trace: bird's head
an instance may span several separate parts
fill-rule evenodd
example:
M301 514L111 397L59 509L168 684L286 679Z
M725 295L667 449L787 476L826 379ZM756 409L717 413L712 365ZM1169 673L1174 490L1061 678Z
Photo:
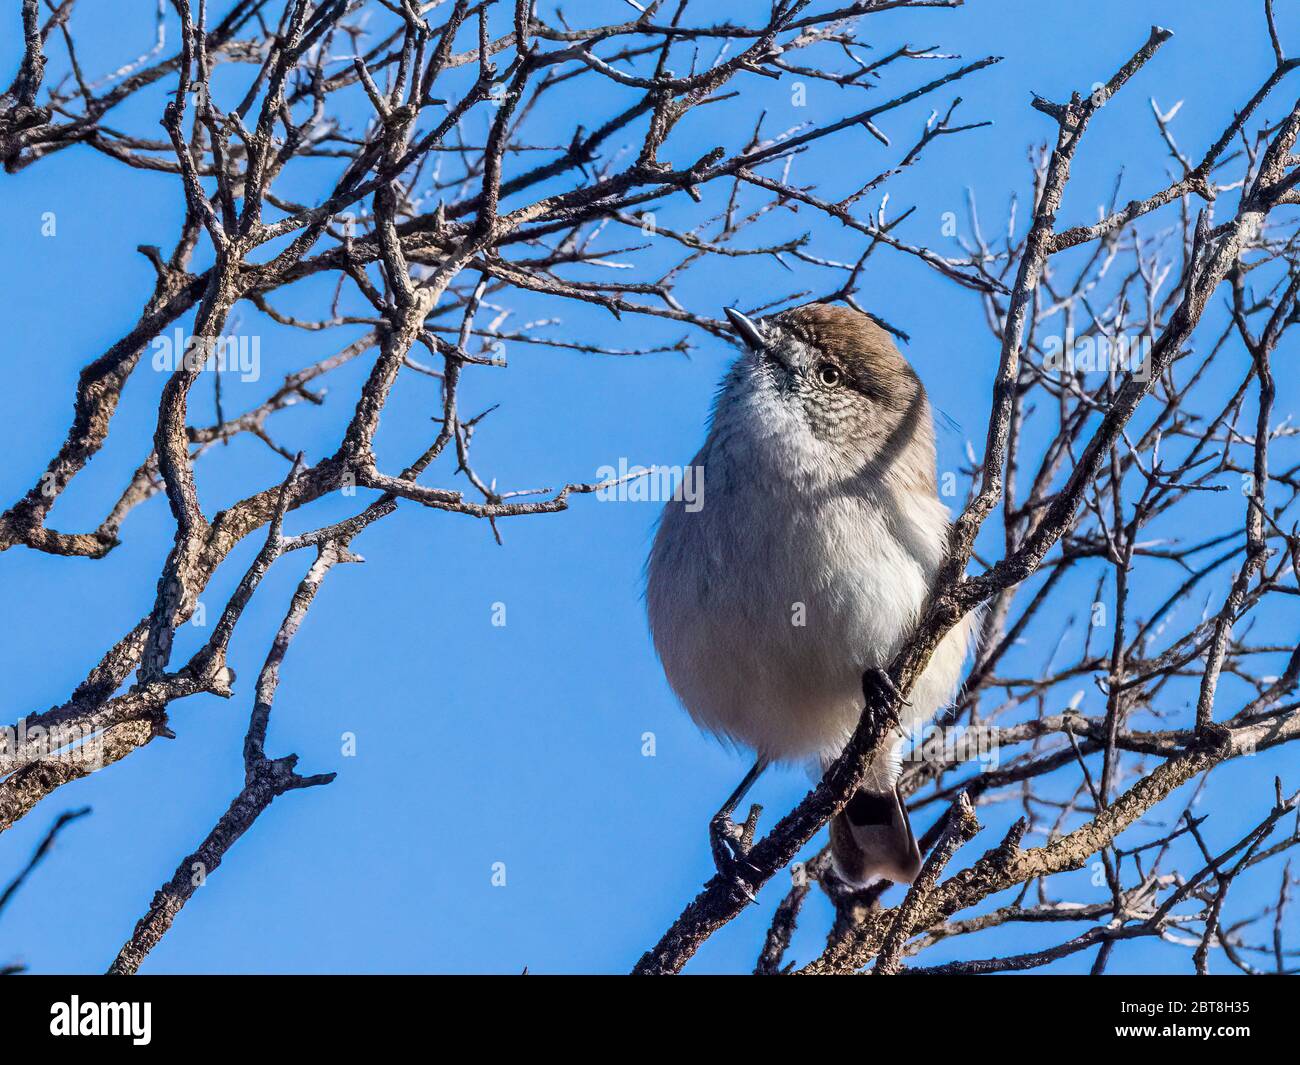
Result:
M731 308L726 313L745 351L731 372L718 409L733 401L741 403L748 417L770 420L767 428L785 437L801 437L844 474L870 469L904 475L934 485L934 438L931 414L923 385L884 329L865 314L844 306L813 303L754 320Z

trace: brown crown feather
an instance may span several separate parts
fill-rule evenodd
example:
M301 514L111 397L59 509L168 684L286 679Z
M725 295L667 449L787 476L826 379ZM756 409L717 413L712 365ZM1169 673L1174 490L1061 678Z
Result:
M817 303L811 303L779 313L770 320L839 363L861 391L898 411L906 408L923 388L913 369L898 351L889 334L866 315L849 307Z

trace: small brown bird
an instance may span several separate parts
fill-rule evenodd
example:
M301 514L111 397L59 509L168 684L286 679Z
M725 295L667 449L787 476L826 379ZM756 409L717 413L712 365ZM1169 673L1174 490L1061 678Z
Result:
M887 666L915 624L946 551L949 518L936 490L934 428L925 389L886 332L865 315L845 307L811 303L756 322L731 309L727 313L745 350L724 378L705 443L693 463L703 469L707 503L692 512L679 499L666 504L648 563L647 603L652 634L669 682L695 721L705 729L756 752L758 762L712 823L715 856L726 866L729 817L753 781L771 761L810 762L823 769L843 748L861 715L863 674ZM921 858L897 788L904 737L951 701L972 636L969 618L946 635L901 709L901 725L871 767L866 784L831 824L832 853L839 877L858 886L876 877L911 883Z

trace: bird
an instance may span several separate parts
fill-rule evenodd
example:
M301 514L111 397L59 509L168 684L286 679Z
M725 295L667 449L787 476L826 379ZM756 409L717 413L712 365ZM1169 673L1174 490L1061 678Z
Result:
M893 687L884 671L919 619L946 553L950 516L937 491L935 434L930 404L920 378L881 326L860 310L838 304L810 303L755 320L730 307L725 311L741 351L720 384L694 472L707 490L704 506L687 507L679 492L662 510L646 566L646 604L651 636L670 686L698 726L728 743L755 752L755 765L709 824L714 857L724 872L743 856L731 813L768 764L803 764L820 775L852 736L863 709L863 691L873 683ZM898 786L905 738L951 704L974 639L974 618L969 614L945 635L899 708L899 719L874 757L862 786L830 822L830 851L835 874L853 889L882 880L911 884L921 869L921 857Z

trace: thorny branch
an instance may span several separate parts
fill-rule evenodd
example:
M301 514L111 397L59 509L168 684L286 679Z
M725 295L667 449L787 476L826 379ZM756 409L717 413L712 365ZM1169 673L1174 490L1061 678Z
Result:
M77 60L75 0L49 8L21 0L22 60L0 99L0 162L13 174L70 148L173 181L183 217L170 250L140 246L155 274L135 321L81 370L66 438L27 492L0 514L0 547L101 560L130 535L133 511L162 494L175 527L150 608L59 706L25 716L0 745L0 833L61 787L174 733L172 713L194 694L238 695L226 657L233 633L271 566L302 548L315 553L258 676L244 748L245 782L221 820L156 895L111 970L134 973L201 882L278 795L329 781L264 752L280 664L330 567L353 560L350 542L403 503L486 521L499 540L504 519L561 511L602 485L562 476L559 489L503 489L477 468L471 442L493 424L462 411L461 381L503 369L502 344L528 343L612 358L689 351L695 338L729 336L717 306L694 306L683 281L718 261L769 261L798 274L799 288L763 301L764 308L816 298L857 301L870 257L898 254L980 300L998 353L987 434L932 602L888 672L904 694L942 636L964 613L982 609L980 651L952 717L1018 754L994 770L970 776L945 752L910 765L902 783L914 806L949 809L922 841L929 854L922 877L895 907L878 908L885 884L855 896L836 883L823 854L807 862L769 930L757 970L780 973L800 909L816 883L837 907L826 950L802 972L913 971L908 960L933 945L1003 924L1085 919L1094 926L1058 945L1011 958L955 963L963 971L1021 970L1096 946L1098 972L1117 942L1150 934L1192 946L1199 971L1214 947L1241 970L1293 968L1294 948L1250 939L1249 924L1224 924L1228 887L1298 840L1270 836L1295 805L1278 786L1269 811L1239 847L1189 880L1158 870L1175 847L1208 845L1195 817L1152 842L1116 842L1173 792L1229 760L1293 741L1300 731L1294 625L1252 622L1295 596L1300 540L1285 527L1300 481L1287 450L1296 432L1275 410L1280 343L1297 320L1297 231L1278 212L1300 202L1299 103L1281 121L1260 117L1293 70L1265 5L1275 65L1197 164L1176 145L1173 111L1154 107L1157 136L1174 163L1170 183L1082 225L1057 226L1073 163L1090 124L1170 39L1160 28L1093 94L1032 106L1055 125L1055 147L1033 160L1031 216L986 240L972 198L967 238L945 255L909 233L908 212L885 218L889 188L925 153L986 123L960 120L950 89L998 60L962 60L905 43L862 59L878 11L959 7L958 0L864 0L838 8L781 0L736 24L709 21L700 4L651 2L626 22L577 28L529 3L235 0L226 6L177 0L159 14L154 48L96 79ZM895 708L871 704L847 748L813 791L748 851L744 891L712 879L636 970L674 973L816 834L860 782ZM163 383L152 438L133 441L140 463L101 523L79 532L52 528L52 511L108 441L119 402L155 340L187 324L191 337ZM313 354L260 402L229 415L216 353L251 320L299 331ZM1074 662L1053 653L1033 677L1008 676L1027 631L1043 632L1077 578L1112 591L1110 647L1093 647L1091 627ZM786 75L833 86L842 111L779 129L759 107L717 127L711 149L688 149L687 118L745 106L754 88ZM333 449L309 461L291 444L283 410L324 406L331 373L358 361L367 371ZM202 476L204 455L247 433L289 472L250 483L239 501L214 513ZM375 443L391 396L428 378L437 382L436 433L420 454L391 459ZM175 637L234 548L266 527L265 539L199 652L176 661ZM1110 342L1135 333L1151 340L1145 373L1053 366L1048 337ZM1243 529L1213 527L1187 543L1182 517L1231 475L1244 483ZM1025 815L999 845L943 880L977 830L976 807L1019 800ZM559 328L563 309L583 306L642 323L651 339L632 346ZM1106 871L1104 903L1053 902L1047 880L1098 856ZM826 143L866 161L847 192L823 189L809 160ZM823 218L861 244L851 261L832 261L808 242L808 218ZM1141 618L1129 598L1138 573L1178 569L1163 605ZM1179 631L1180 608L1231 567L1229 594ZM366 500L344 521L312 523L313 504L360 491ZM550 134L575 84L602 112ZM334 292L313 318L282 309L313 281ZM1104 690L1105 712L1088 715L1065 692L1093 676ZM934 112L897 152L881 126L907 123L914 103ZM127 101L150 104L163 129L124 129ZM329 182L311 203L298 202L296 174L329 169ZM1230 291L1223 331L1202 340L1214 297ZM1196 687L1192 720L1170 721L1187 683ZM521 321L515 302L545 301L556 312ZM193 412L210 380L216 417L205 424ZM1067 801L1035 788L1074 773ZM1286 872L1270 913L1279 923L1293 883ZM958 917L1008 890L1014 902Z
M1290 482L1272 508L1267 443L1274 434L1270 359L1281 330L1297 319L1293 231L1270 237L1268 215L1292 199L1300 101L1287 118L1255 135L1237 211L1212 229L1208 208L1190 219L1189 192L1212 202L1221 189L1208 183L1226 148L1293 65L1283 59L1196 169L1164 190L1109 216L1096 226L1056 233L1055 224L1073 160L1090 120L1172 35L1159 27L1099 90L1061 105L1036 97L1034 107L1057 122L1056 148L1035 167L1034 212L1025 236L996 254L980 235L969 261L997 263L1013 279L1005 305L992 285L984 287L988 322L1002 347L983 459L974 463L971 499L952 527L948 555L927 611L887 672L903 698L947 629L972 610L983 608L982 652L957 707L975 725L982 696L1005 691L991 718L1037 703L1038 722L1000 731L994 742L1022 742L1064 731L1074 748L1030 757L935 794L966 797L1033 780L1078 761L1093 805L1060 804L1024 791L1026 814L998 847L936 888L934 878L952 856L954 822L927 835L930 857L917 884L893 911L870 908L887 884L869 890L865 908L822 875L839 915L824 952L803 973L851 972L876 960L877 975L903 971L901 957L910 936L924 932L920 947L942 940L952 916L1002 891L1042 882L1101 854L1114 900L1100 915L1113 921L1060 948L971 966L967 971L1031 968L1097 944L1100 972L1115 940L1140 935L1170 936L1175 920L1167 907L1137 930L1108 851L1117 837L1178 787L1223 762L1300 736L1297 705L1282 702L1297 686L1293 664L1281 677L1255 678L1238 661L1249 649L1233 646L1235 668L1259 695L1224 723L1212 718L1214 679L1234 624L1269 594L1295 595L1295 535L1277 521L1297 495ZM1151 628L1196 586L1199 576L1173 596L1130 644L1125 629L1129 576L1139 549L1187 567L1204 544L1154 551L1136 541L1136 532L1200 489L1213 469L1196 470L1221 450L1217 472L1232 468L1231 439L1219 439L1223 419L1239 411L1240 391L1224 414L1203 425L1187 401L1209 359L1181 384L1173 374L1214 292L1226 280L1277 262L1288 277L1252 313L1270 312L1267 350L1242 334L1261 387L1246 511L1246 561L1213 626L1203 621L1162 653L1153 653ZM713 878L634 971L641 973L677 972L710 934L740 913L750 896L788 862L856 791L894 706L873 704L870 694L858 730L819 786L750 850L740 868L744 892L720 876ZM1077 665L1025 681L997 678L991 672L1065 571L1091 557L1107 560L1116 570L1115 643L1109 660L1087 654ZM1082 370L1051 365L1037 336L1060 324L1065 338L1118 338L1133 322L1153 341L1144 370L1112 364L1101 396L1087 395ZM1209 649L1199 713L1190 731L1130 732L1126 718L1141 705L1155 715L1158 693ZM1060 431L1050 442L1024 501L1014 497L1032 389L1058 398ZM1168 274L1131 223L1163 205L1183 203L1181 278L1163 296L1157 295ZM1110 692L1103 720L1042 713L1058 685L1092 671L1103 674ZM1114 800L1108 796L1122 749L1156 753L1167 759ZM1004 516L1003 557L973 576L967 573L984 522L1000 507ZM761 967L774 972L805 888L797 884L778 911ZM1202 914L1201 960L1213 940L1240 966L1217 929L1227 882ZM1099 245L1063 287L1053 277L1052 257L1094 241ZM1045 566L1049 577L1008 633L1008 616L1017 590ZM1132 256L1136 267L1106 303L1099 286L1120 254ZM1136 443L1126 435L1142 400L1157 391L1161 405ZM1046 847L1025 850L1020 843L1045 808L1055 816ZM941 756L904 778L913 791L953 766ZM1258 830L1261 839L1297 804L1280 796ZM1172 439L1189 442L1186 457L1168 469L1159 455ZM1100 793L1080 758L1100 751L1104 760ZM1269 573L1267 539L1278 541L1284 561ZM979 928L1024 918L1018 906ZM1060 827L1076 811L1086 820L1067 834ZM1277 906L1283 906L1291 885L1285 872ZM1123 482L1134 477L1145 484L1136 496ZM1242 256L1263 250L1247 267ZM1090 737L1081 750L1073 733Z

